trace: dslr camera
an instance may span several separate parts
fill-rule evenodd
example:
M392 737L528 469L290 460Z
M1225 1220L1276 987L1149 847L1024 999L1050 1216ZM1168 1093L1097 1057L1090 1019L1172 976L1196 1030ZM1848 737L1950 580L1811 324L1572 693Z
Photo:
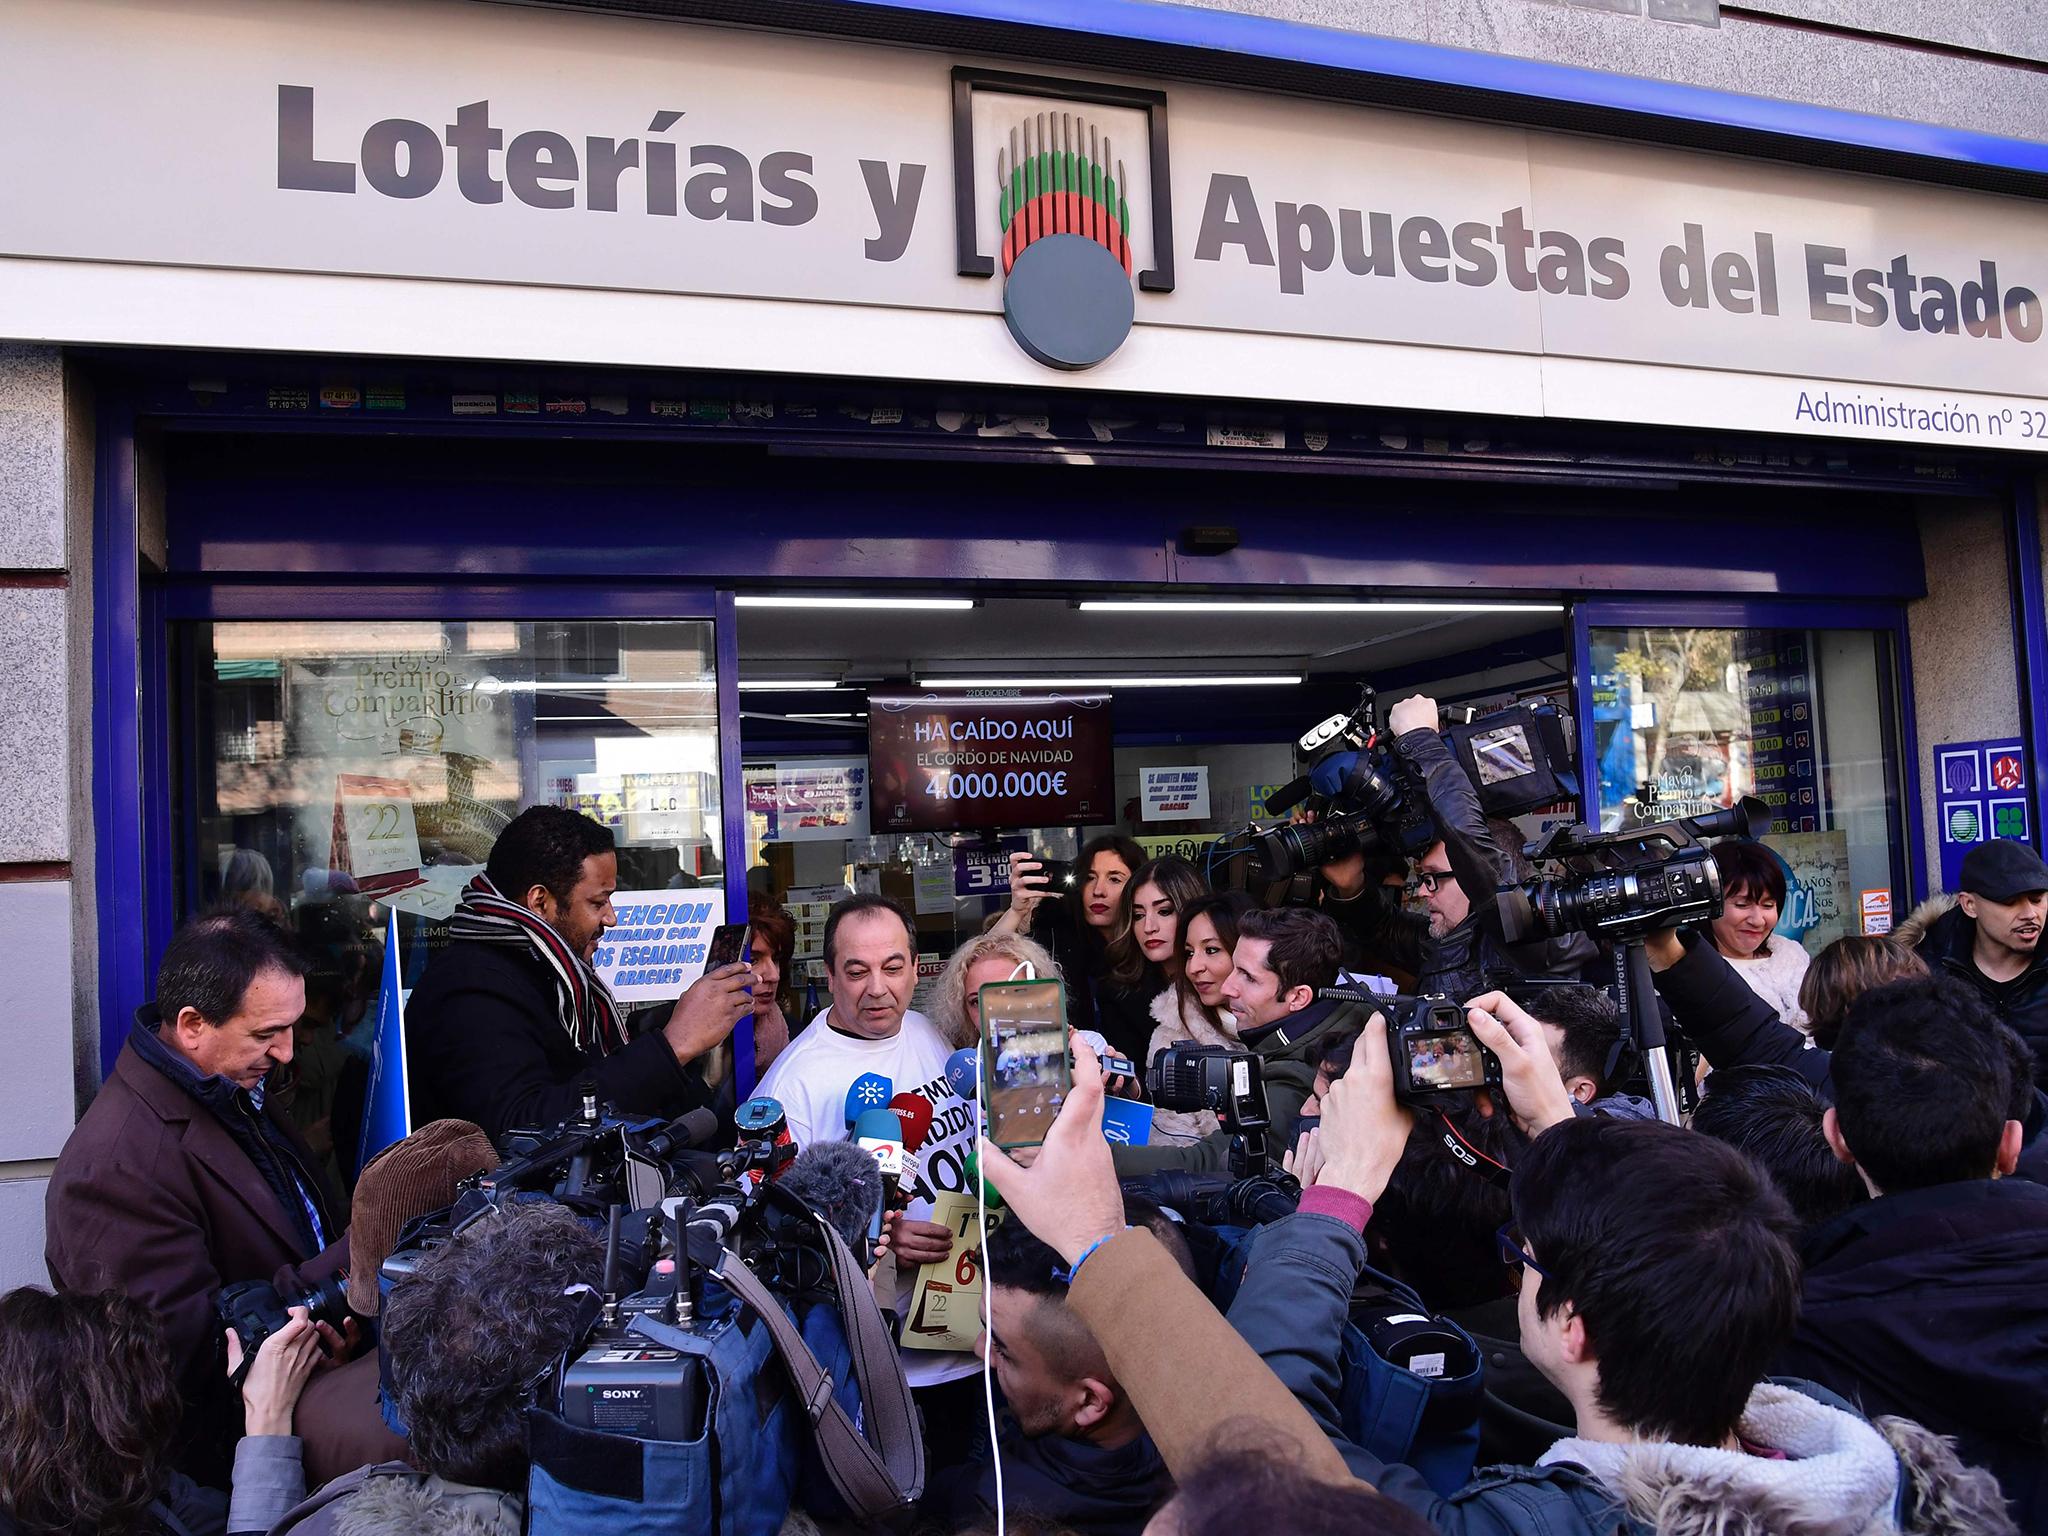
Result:
M290 1308L305 1307L313 1323L325 1323L339 1330L344 1326L351 1311L342 1279L333 1275L301 1290L281 1293L272 1283L260 1280L234 1283L222 1287L215 1306L222 1325L236 1334L242 1349L242 1362L231 1381L239 1388L264 1342L288 1325Z
M1381 1014L1385 1022L1395 1098L1406 1104L1434 1108L1448 1096L1484 1088L1500 1090L1504 1081L1499 1057L1480 1042L1467 1023L1463 1007L1443 994L1383 997L1351 987L1321 988L1317 996L1325 1000L1350 1002Z
M1496 901L1504 937L1511 944L1581 932L1606 941L1627 942L1667 927L1710 920L1722 914L1724 899L1717 868L1702 839L1726 836L1747 837L1771 824L1770 808L1752 796L1727 810L1604 833L1583 825L1558 828L1528 851L1532 860L1563 864L1565 877L1537 879L1504 889Z
M1498 1091L1504 1086L1499 1058L1480 1042L1465 1019L1464 1010L1442 994L1416 998L1398 998L1378 1004L1386 1019L1395 1097L1403 1103L1428 1105L1443 1095L1488 1088Z

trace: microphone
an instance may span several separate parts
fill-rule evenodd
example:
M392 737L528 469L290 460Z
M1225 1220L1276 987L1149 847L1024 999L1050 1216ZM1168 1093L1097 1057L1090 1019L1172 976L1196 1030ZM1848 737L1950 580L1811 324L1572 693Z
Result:
M973 1101L978 1097L978 1052L972 1047L958 1049L949 1057L945 1069L945 1076L954 1093L962 1099Z
M1310 777L1305 775L1290 781L1268 796L1265 803L1267 817L1278 817L1286 814L1307 798L1312 786Z
M916 1093L905 1092L894 1095L887 1106L899 1119L901 1130L901 1137L906 1154L913 1154L921 1149L929 1133L934 1117L933 1107L929 1100Z
M883 1182L875 1158L851 1142L838 1141L813 1144L802 1151L779 1184L821 1217L865 1263L870 1252L861 1245L878 1226L884 1198Z
M850 1130L865 1111L884 1108L888 1103L894 1091L891 1079L871 1072L864 1073L853 1082L846 1095L844 1108L846 1123Z
M688 1111L652 1135L646 1144L647 1153L656 1158L666 1158L678 1151L703 1147L717 1135L719 1118L711 1110L699 1108Z
M892 1207L897 1203L900 1179L904 1164L903 1124L889 1108L883 1107L863 1111L851 1129L855 1144L870 1155L881 1173L886 1205ZM871 1240L880 1240L880 1215L878 1211L871 1228Z

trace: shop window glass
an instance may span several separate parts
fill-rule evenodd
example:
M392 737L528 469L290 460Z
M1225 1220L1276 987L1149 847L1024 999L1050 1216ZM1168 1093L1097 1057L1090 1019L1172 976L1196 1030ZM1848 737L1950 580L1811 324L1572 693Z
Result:
M1753 794L1769 805L1773 818L1763 838L1786 867L1788 895L1777 929L1814 953L1838 936L1885 929L1903 884L1899 862L1900 809L1887 642L1874 632L1670 627L1592 630L1593 702L1598 758L1598 810L1605 830L1713 811Z
M723 915L714 628L709 622L491 622L240 622L181 626L178 638L187 738L180 756L182 907L191 912L226 900L262 906L296 931L313 961L293 1114L346 1175L353 1142L327 1122L339 1096L346 1117L349 1088L337 1080L368 1056L390 912L397 913L405 982L410 987L443 939L446 920L508 820L532 803L570 805L610 825L618 841L622 921L629 896L696 890ZM648 954L628 965L601 951L600 966L628 1006L677 995L695 968Z

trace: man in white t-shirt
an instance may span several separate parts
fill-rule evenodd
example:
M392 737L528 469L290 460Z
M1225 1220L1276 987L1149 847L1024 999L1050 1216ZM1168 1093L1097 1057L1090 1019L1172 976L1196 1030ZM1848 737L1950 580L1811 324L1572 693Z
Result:
M893 1252L902 1282L899 1310L907 1304L919 1265L946 1260L951 1250L951 1232L929 1219L936 1194L966 1188L965 1157L974 1137L974 1107L952 1091L944 1071L952 1049L930 1021L908 1007L917 979L915 932L910 919L896 903L878 895L858 895L833 906L824 933L824 958L832 1002L777 1057L755 1091L782 1103L792 1139L801 1147L848 1138L848 1089L869 1073L888 1082L875 1107L882 1107L893 1094L914 1093L932 1104L932 1121L922 1148L906 1156L902 1184L910 1206L887 1217L882 1242ZM903 1357L912 1386L929 1386L971 1374L980 1368L973 1354L910 1350Z

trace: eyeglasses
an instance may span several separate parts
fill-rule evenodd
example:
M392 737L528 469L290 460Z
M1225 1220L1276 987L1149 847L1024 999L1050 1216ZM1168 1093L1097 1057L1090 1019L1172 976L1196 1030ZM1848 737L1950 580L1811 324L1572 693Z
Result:
M1412 884L1414 889L1426 895L1434 895L1443 884L1453 878L1453 872L1449 870L1436 870L1424 868L1416 871Z
M1501 1226L1496 1233L1496 1240L1500 1255L1504 1263L1513 1268L1527 1267L1543 1278L1550 1278L1549 1272L1530 1255L1525 1248L1515 1223L1511 1221Z

